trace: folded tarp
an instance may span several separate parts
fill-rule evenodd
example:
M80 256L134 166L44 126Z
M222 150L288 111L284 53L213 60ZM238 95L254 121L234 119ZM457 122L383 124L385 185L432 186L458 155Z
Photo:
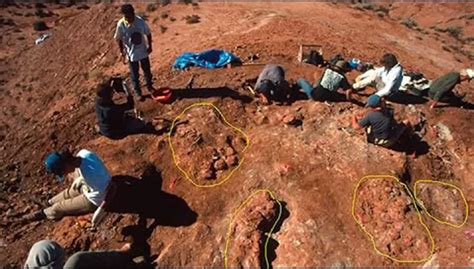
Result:
M206 68L211 69L217 68L225 66L230 63L235 62L240 62L240 59L231 53L224 50L213 49L205 51L198 53L194 53L186 52L179 56L175 61L172 68L182 70L191 66L197 66Z

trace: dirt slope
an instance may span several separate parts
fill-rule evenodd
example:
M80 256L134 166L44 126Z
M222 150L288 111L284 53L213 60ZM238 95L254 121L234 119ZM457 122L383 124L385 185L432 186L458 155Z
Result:
M320 3L211 4L203 3L198 6L169 5L147 13L145 5L137 5L138 11L146 15L154 36L154 50L151 56L155 85L182 88L193 73L196 88L221 88L192 95L182 94L180 99L169 105L158 104L149 100L138 105L148 118L160 116L172 119L188 106L198 101L213 102L232 124L241 128L249 135L251 145L243 155L246 161L224 185L208 189L197 188L185 179L174 166L165 136L137 135L116 142L93 134L92 129L95 122L93 87L100 77L109 74L127 74L129 68L118 61L118 50L112 38L118 15L118 7L111 5L94 5L87 9L51 5L44 9L57 14L44 18L54 35L39 46L32 44L37 35L30 27L36 19L34 5L9 5L0 11L2 18L11 18L14 25L2 25L0 80L1 112L0 250L0 265L19 265L25 260L29 248L35 241L45 238L56 239L71 253L80 249L111 249L122 245L121 229L138 223L138 214L110 214L98 232L92 233L76 226L76 218L66 218L58 222L47 221L21 226L11 222L17 217L39 208L53 194L65 188L43 172L42 160L48 151L68 146L74 149L87 148L97 152L114 175L140 176L148 162L160 168L163 179L161 192L158 185L138 184L128 198L150 211L148 243L157 263L162 266L223 266L226 235L233 211L257 189L270 189L285 206L285 213L269 250L273 266L400 265L376 253L351 216L352 193L358 179L368 174L403 174L410 187L418 178L451 182L462 188L469 204L473 209L474 185L471 174L474 170L472 111L448 107L429 112L424 105L407 106L393 105L403 116L413 110L426 116L424 139L430 146L430 152L415 159L366 144L363 134L346 132L351 116L358 107L348 103L326 104L299 100L290 106L259 106L240 86L244 80L257 77L262 65L214 70L192 69L186 73L169 70L173 60L182 52L218 48L229 49L243 59L258 53L260 63L283 63L290 79L310 78L318 68L297 63L296 58L299 43L323 44L325 55L341 52L348 56L375 62L387 51L394 52L406 69L423 71L429 78L472 64L469 54L443 48L452 45L472 53L472 41L462 41L433 29L425 32L405 27L398 17L412 17L427 29L439 21L457 23L464 28L463 39L469 38L474 4L438 5L393 5L383 18L375 12L342 4ZM443 226L425 217L436 243L436 263L445 266L466 266L473 263L473 243L463 232L474 225L471 218L461 230ZM201 131L204 138L218 136L219 128L205 125L212 115L206 108L198 108L204 120L188 123L187 128ZM293 127L283 123L288 116L302 118L302 126ZM458 88L473 103L472 83ZM201 23L187 24L182 18L194 14L200 15ZM446 127L451 136L441 135L433 126ZM230 261L250 259L256 255L250 252L248 257L230 257ZM182 153L183 162L194 163L193 159ZM262 243L251 250L262 254ZM177 211L165 209L178 204Z

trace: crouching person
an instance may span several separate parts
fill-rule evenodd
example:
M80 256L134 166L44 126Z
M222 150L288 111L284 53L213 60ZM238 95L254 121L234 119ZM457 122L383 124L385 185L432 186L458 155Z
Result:
M288 83L285 79L285 71L282 66L271 64L267 64L264 68L260 74L254 87L257 93L264 104L269 104L272 100L280 103L285 102L288 100L289 89L290 87Z
M402 124L397 124L390 113L386 109L380 96L374 94L369 97L366 107L369 109L362 118L358 114L353 114L352 121L352 128L355 130L366 128L367 138L367 142L383 147L390 148L396 144L404 133L409 130L409 125L407 121Z
M102 161L95 153L85 149L81 149L74 157L68 150L60 152L53 152L47 155L45 161L45 165L47 172L55 175L59 182L63 182L66 176L73 181L70 187L48 200L49 207L25 217L27 221L32 221L44 219L58 220L65 216L84 215L90 213L95 212L92 220L92 227L96 226L103 216L105 206L107 202L105 198L108 191L112 193L111 178L108 170Z
M129 94L126 89L121 89L123 86L122 80L116 78L114 79L109 79L99 84L96 90L97 95L95 107L95 110L98 122L98 132L107 137L113 139L119 139L131 134L146 133L153 133L154 129L152 125L142 120L135 116L126 113L134 108L134 103L133 96ZM127 98L127 102L123 104L117 104L113 101L114 91L125 91Z
M459 72L450 72L440 77L432 82L429 89L428 93L429 97L433 100L430 106L430 109L436 108L438 102L455 103L457 102L462 103L462 98L456 96L453 91L456 86L462 82L466 81L470 82L474 76L474 70L470 69L464 69Z
M298 86L300 87L302 92L306 94L308 98L317 101L340 101L351 100L352 88L347 79L345 74L349 69L349 64L345 61L341 60L336 62L336 64L325 69L322 76L316 84L314 88L307 80L301 79L297 81ZM342 94L338 92L340 88L344 90L346 94Z

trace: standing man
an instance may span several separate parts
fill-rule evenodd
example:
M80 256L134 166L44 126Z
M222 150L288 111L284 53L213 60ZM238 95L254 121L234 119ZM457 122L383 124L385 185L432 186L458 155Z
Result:
M446 102L455 101L453 90L457 85L464 81L470 81L474 76L474 70L470 69L464 69L459 72L450 72L440 77L432 82L428 91L428 95L433 101L430 106L430 110L431 109L435 108L439 101L443 102L446 101Z
M152 52L152 38L150 30L145 21L140 17L135 15L134 9L131 4L125 4L121 6L121 13L123 14L123 18L118 21L114 38L118 43L120 49L122 61L125 62L126 56L128 59L130 74L134 89L140 101L144 101L145 99L140 88L139 75L139 70L140 64L144 74L147 87L151 93L153 89L152 82L152 76L150 68L149 54ZM144 36L146 36L148 46L145 45Z

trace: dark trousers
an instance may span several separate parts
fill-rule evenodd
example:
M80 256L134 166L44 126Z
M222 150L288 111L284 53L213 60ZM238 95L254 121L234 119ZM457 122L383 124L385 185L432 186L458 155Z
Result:
M140 64L143 71L145 79L146 84L149 90L152 88L152 75L151 73L149 57L147 57L143 59L135 62L129 62L130 75L133 85L135 91L137 95L141 96L142 94L140 86L139 77L139 70Z

